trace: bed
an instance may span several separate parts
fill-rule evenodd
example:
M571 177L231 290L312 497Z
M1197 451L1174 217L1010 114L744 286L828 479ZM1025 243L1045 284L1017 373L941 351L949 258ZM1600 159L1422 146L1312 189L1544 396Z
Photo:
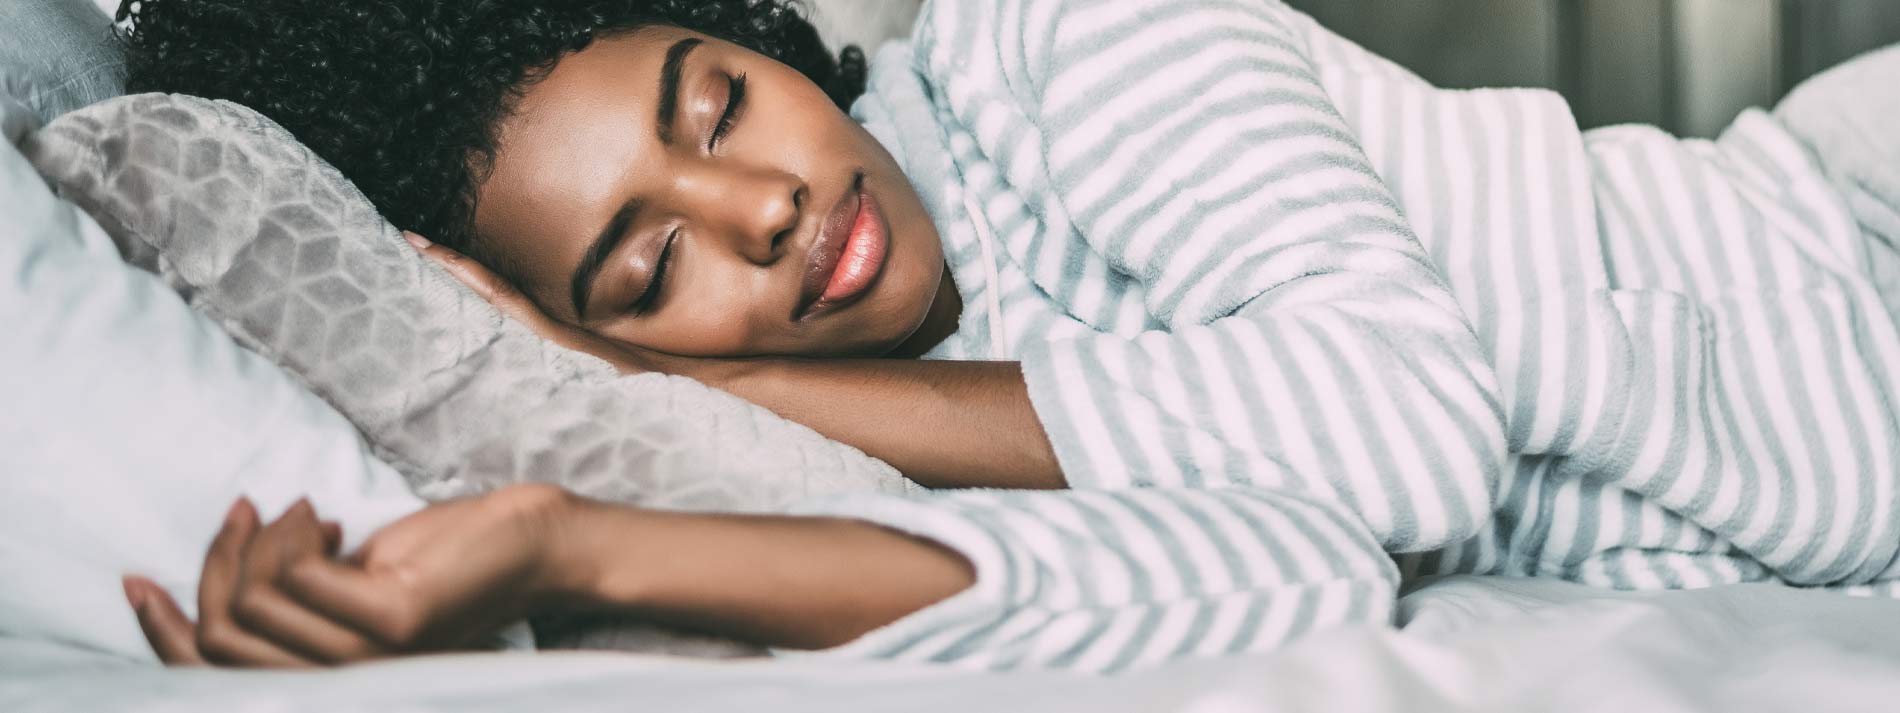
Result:
M645 709L685 712L889 710L924 712L985 710L1120 711L1889 711L1900 698L1900 603L1757 585L1651 595L1617 594L1551 581L1458 577L1433 582L1403 598L1404 630L1338 630L1269 656L1194 662L1107 679L1048 673L985 674L891 665L846 665L799 659L711 661L611 653L475 654L429 657L309 673L167 670L47 643L0 638L0 710L21 713L92 711L475 711Z
M289 380L229 342L150 276L123 266L96 224L59 217L0 179L0 322L12 330L0 347L0 389L16 409L0 428L0 497L0 711L582 710L657 706L670 711L778 710L1327 711L1615 711L1893 710L1900 699L1900 602L1760 585L1650 594L1607 592L1554 581L1457 576L1423 583L1401 598L1398 627L1329 630L1272 655L1189 662L1110 678L1041 672L993 673L797 657L716 660L630 653L510 652L443 655L312 672L169 670L153 666L109 575L134 562L189 572L228 491L264 488L267 466L217 443L148 443L133 433L163 417L252 436L275 428L275 455L303 467L318 457L354 463L361 479L318 483L286 477L266 487L279 506L303 491L334 504L362 503L349 530L360 533L416 505L397 477L349 437L350 428ZM68 308L115 288L142 295L116 319L92 323L151 371L175 356L194 366L165 382L106 369L62 375L17 368L59 354L53 345L28 343L34 326L74 327L69 320L46 320L34 301L51 282L13 284L8 280L55 262L72 266ZM169 482L108 477L157 467L144 448L159 454L227 452L228 469L252 480ZM114 394L166 388L194 395L192 407L143 399L111 411L84 408L75 383ZM903 3L867 3L864 13L835 10L833 18L863 18L885 29L826 25L833 37L872 38L902 27ZM128 325L197 335L191 343L164 342L173 352L127 342ZM43 115L78 104L0 76ZM115 435L114 448L61 447L60 440L86 431L58 426L68 422ZM112 79L84 72L97 57L78 54L49 87ZM202 367L224 357L245 362L242 384ZM111 355L97 343L73 343L67 365ZM73 10L58 22L104 21ZM0 26L22 7L0 5ZM85 493L85 511L70 508L75 491ZM36 488L38 474L62 490ZM28 129L8 123L8 139Z

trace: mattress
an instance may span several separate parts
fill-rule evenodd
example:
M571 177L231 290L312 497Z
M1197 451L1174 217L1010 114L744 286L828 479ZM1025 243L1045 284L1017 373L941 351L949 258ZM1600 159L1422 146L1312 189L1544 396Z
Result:
M727 711L790 713L854 710L955 711L1492 711L1888 711L1900 709L1900 602L1752 584L1704 590L1645 594L1606 592L1555 581L1452 576L1420 587L1401 600L1404 629L1346 629L1321 634L1271 655L1191 662L1104 679L1048 672L978 673L917 666L833 662L814 658L709 661L607 653L487 653L422 657L313 672L167 670L42 642L0 639L0 710L16 713L91 711L469 711L660 710L672 713Z

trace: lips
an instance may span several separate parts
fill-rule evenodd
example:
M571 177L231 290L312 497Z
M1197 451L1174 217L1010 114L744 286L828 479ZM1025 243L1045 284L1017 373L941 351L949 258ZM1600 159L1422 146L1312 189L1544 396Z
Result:
M888 227L874 196L863 189L863 174L858 174L851 188L826 217L808 253L798 303L791 318L796 321L843 307L862 297L881 274L888 251Z

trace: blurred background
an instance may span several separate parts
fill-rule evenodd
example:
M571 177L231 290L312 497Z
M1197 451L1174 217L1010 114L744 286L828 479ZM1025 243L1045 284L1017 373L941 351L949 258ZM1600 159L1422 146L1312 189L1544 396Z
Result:
M1445 87L1541 86L1565 93L1584 127L1627 122L1652 123L1685 135L1712 136L1748 106L1770 106L1802 79L1864 51L1900 42L1900 0L1287 0L1326 25Z
M1445 87L1540 86L1565 93L1584 127L1630 122L1655 124L1684 135L1713 136L1745 107L1771 105L1803 78L1867 50L1900 42L1900 0L1286 0L1338 31ZM907 31L920 0L808 0L822 33L833 42L855 42L868 48Z

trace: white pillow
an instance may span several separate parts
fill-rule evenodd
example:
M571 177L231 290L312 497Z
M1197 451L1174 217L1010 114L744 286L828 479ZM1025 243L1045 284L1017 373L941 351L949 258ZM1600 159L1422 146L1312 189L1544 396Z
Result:
M53 640L141 659L153 658L121 591L120 576L130 571L151 576L192 613L202 556L227 507L239 494L249 494L265 517L272 517L306 493L324 517L341 521L350 548L376 529L422 505L391 468L371 457L352 426L329 406L296 384L276 365L240 347L156 277L125 265L107 235L89 218L55 197L15 148L24 107L0 96L0 119L12 129L0 148L0 396L0 635Z
M854 44L860 46L867 57L875 56L877 49L889 41L904 38L909 33L921 6L921 0L807 0L810 19L827 45L835 49Z

